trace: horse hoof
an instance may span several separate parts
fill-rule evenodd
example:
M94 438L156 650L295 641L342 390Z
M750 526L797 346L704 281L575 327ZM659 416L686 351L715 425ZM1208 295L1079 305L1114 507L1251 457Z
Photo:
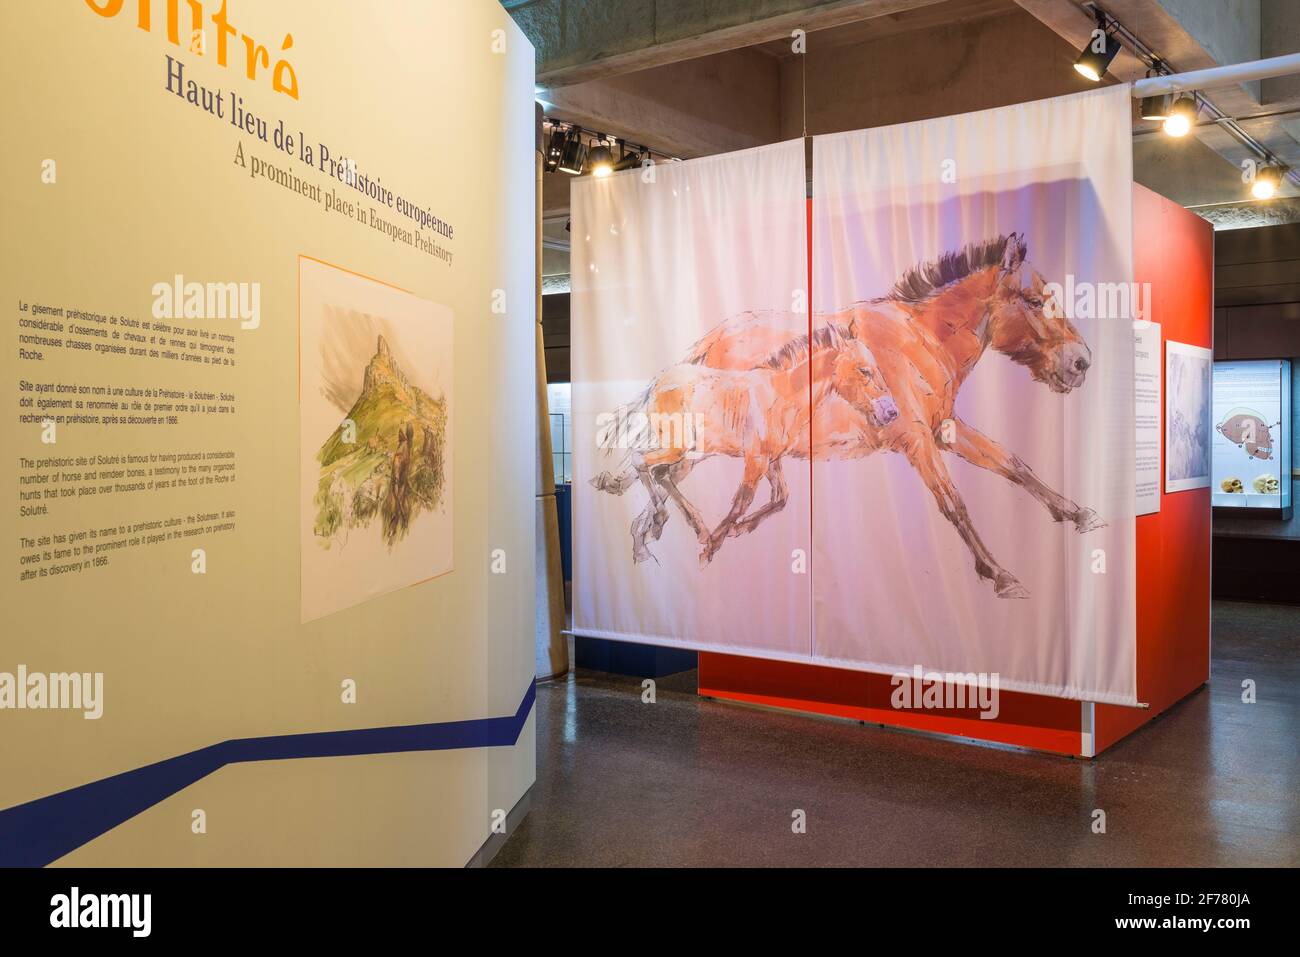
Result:
M651 552L647 549L643 549L639 551L634 551L633 558L634 564L639 564L650 560L653 556Z
M589 480L589 484L596 489L613 495L620 496L623 494L623 489L619 487L618 480L607 471L604 471L595 477Z
M1100 528L1105 527L1106 523L1090 508L1081 508L1076 514L1074 518L1074 522L1079 533L1085 533Z
M1030 597L1028 590L1017 580L1009 574L1005 574L997 578L995 585L995 590L998 597L1006 599L1026 599Z

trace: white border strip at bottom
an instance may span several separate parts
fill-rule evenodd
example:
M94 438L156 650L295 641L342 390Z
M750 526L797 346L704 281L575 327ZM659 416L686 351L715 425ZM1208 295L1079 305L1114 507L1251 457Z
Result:
M741 647L655 636L632 634L575 625L561 632L576 637L587 637L695 651L779 661L888 675L912 674L912 666L894 666L843 659ZM1000 690L1089 702L1097 702L1128 707L1148 708L1149 704L1138 701L1134 695L1104 692L1094 689L1073 689L1002 678L999 683ZM928 670L943 670L938 668L925 668Z

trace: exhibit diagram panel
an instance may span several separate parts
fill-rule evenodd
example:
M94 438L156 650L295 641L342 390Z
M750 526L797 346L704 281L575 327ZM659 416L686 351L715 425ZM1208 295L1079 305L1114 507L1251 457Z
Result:
M1165 392L1166 396L1165 433L1165 490L1167 494L1210 486L1211 459L1210 438L1212 358L1212 350L1170 340L1166 344Z
M1289 359L1214 362L1213 377L1212 501L1215 508L1245 509L1273 513L1292 507L1291 434L1292 364Z
M998 675L1005 689L1134 705L1135 326L1144 304L1132 280L1129 97L1117 88L986 112L814 139L811 306L799 270L805 249L802 147L798 143L667 166L652 183L634 171L574 185L575 631L580 634L888 673L921 669ZM688 427L669 435L663 419Z
M511 811L534 780L535 179L534 50L497 2L347 4L76 1L4 5L3 79L19 96L7 103L2 198L16 228L4 230L5 377L10 393L0 487L15 503L2 520L12 571L2 590L8 612L0 671L0 737L10 772L0 777L0 864L465 865L490 836L494 810ZM448 125L486 151L469 172Z

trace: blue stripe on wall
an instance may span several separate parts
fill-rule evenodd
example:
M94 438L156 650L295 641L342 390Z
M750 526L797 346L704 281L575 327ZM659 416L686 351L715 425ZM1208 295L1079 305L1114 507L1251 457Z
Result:
M45 866L226 765L244 762L511 746L516 742L535 700L535 683L530 683L514 716L406 726L234 739L0 811L0 866Z

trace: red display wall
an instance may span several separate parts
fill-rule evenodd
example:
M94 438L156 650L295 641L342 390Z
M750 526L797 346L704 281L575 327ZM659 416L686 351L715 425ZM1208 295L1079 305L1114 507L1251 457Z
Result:
M1137 621L1137 680L1140 700L1150 704L1149 711L1099 704L1095 706L1096 751L1100 752L1201 686L1209 677L1210 645L1210 606L1211 490L1206 488L1161 495L1161 511L1137 518L1136 538L1138 562ZM1214 231L1208 222L1149 189L1134 185L1135 274L1139 282L1152 283L1153 319L1162 325L1162 338L1212 349Z
M1139 698L1151 708L1138 709L1011 692L1000 693L1000 714L984 721L975 710L899 710L890 706L891 678L885 675L703 652L699 654L699 694L1079 756L1093 756L1142 725L1209 680L1210 527L1211 513L1209 488L1161 495L1161 512L1137 518L1137 683ZM1210 348L1212 336L1213 229L1207 222L1146 188L1134 185L1134 264L1136 281L1151 284L1151 319L1162 325L1162 338Z

